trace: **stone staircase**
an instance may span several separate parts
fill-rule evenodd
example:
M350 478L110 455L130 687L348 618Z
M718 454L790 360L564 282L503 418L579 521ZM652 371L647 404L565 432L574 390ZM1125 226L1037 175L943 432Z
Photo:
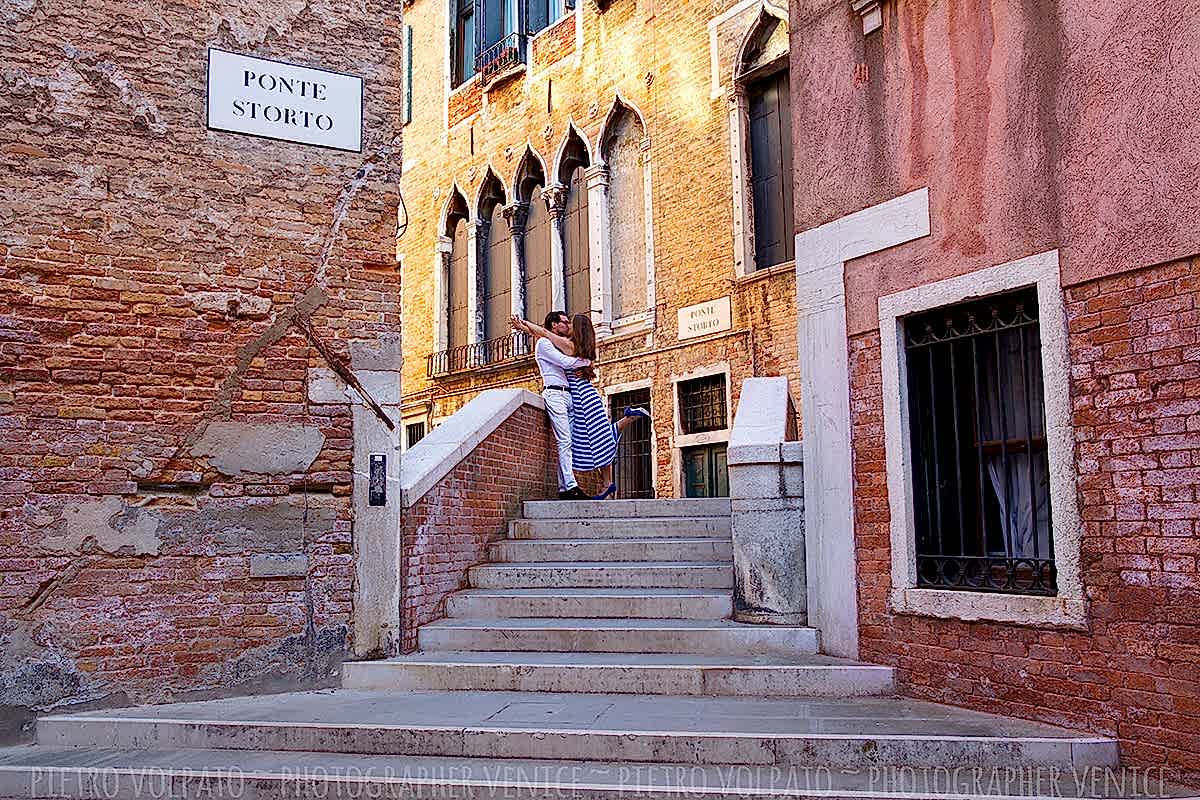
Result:
M1075 780L1074 776L1117 765L1117 744L1109 739L892 696L893 670L819 655L819 633L812 628L741 625L730 620L733 572L728 500L532 502L491 550L492 562L471 569L470 587L449 597L446 617L419 629L419 651L393 659L345 664L341 689L52 716L39 720L36 745L0 750L0 797L336 797L719 798L741 797L850 798L1028 796L1119 797L1110 784ZM1045 795L1019 790L1037 772ZM997 771L1009 784L988 783Z

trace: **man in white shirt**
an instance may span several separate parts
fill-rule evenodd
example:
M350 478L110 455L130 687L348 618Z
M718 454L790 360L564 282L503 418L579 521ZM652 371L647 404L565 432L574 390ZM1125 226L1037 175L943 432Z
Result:
M591 499L579 488L572 469L572 450L571 427L572 402L565 370L586 366L590 363L587 359L568 356L562 353L547 338L539 338L535 346L535 357L543 383L542 396L557 443L558 459L559 498L575 500ZM555 311L546 316L544 328L560 336L569 337L571 332L570 320L564 311Z

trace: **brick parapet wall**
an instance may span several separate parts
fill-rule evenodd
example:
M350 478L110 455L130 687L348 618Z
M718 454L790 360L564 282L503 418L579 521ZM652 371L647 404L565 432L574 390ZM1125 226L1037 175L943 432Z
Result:
M523 501L554 498L557 494L556 451L552 432L544 410L523 404L410 507L405 509L402 523L403 603L401 618L402 646L407 653L416 647L417 627L443 616L446 596L467 586L469 568L488 560L488 544L505 537L509 521L520 516Z
M1200 496L1200 263L1192 259L1109 277L1066 289L1079 498L1083 520L1081 572L1090 609L1088 633L984 622L970 622L893 614L888 607L890 580L890 524L885 466L879 333L871 332L850 338L851 400L862 658L896 666L901 689L914 696L1118 736L1124 758L1133 765L1166 766L1187 782L1200 785Z

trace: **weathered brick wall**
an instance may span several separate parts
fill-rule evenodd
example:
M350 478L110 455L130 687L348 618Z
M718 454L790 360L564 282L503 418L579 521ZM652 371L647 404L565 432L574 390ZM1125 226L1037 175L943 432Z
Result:
M554 63L573 52L575 48L576 34L576 20L574 14L569 14L542 32L531 41L531 58L533 69L542 68Z
M405 652L416 648L417 627L443 616L446 596L466 587L469 567L488 561L488 544L505 537L509 521L519 517L524 500L552 499L557 496L556 455L554 440L545 411L524 404L403 514L402 529L403 573L402 639Z
M1090 609L1090 630L1085 633L982 622L975 623L891 614L886 603L890 579L889 517L884 454L879 334L873 331L850 339L856 528L863 659L895 665L904 691L921 697L1090 730L1120 738L1123 756L1133 764L1166 765L1193 784L1200 780L1200 496L1200 259L1191 259L1108 277L1067 289L1078 488L1084 527L1080 568Z
M398 282L394 246L399 147L395 122L400 86L398 13L394 4L333 2L314 10L227 4L150 6L117 0L101 9L62 2L6 7L0 41L6 54L0 77L0 454L0 715L6 722L0 738L22 734L33 711L69 704L158 700L194 691L229 692L328 681L346 648L352 589L351 416L348 405L308 402L311 370L327 366L300 322L339 359L370 360L391 347L398 369ZM363 75L366 81L363 153L349 153L205 130L204 90L208 46ZM300 554L298 575L282 578L250 578L250 556L282 552Z

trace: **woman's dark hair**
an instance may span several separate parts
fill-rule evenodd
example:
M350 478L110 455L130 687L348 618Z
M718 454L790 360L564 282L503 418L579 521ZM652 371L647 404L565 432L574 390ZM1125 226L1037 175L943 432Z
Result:
M581 313L575 313L571 319L571 331L570 338L574 346L575 356L595 362L596 358L596 341L594 328L589 315ZM590 365L576 371L586 380L590 381L595 379L595 369Z

